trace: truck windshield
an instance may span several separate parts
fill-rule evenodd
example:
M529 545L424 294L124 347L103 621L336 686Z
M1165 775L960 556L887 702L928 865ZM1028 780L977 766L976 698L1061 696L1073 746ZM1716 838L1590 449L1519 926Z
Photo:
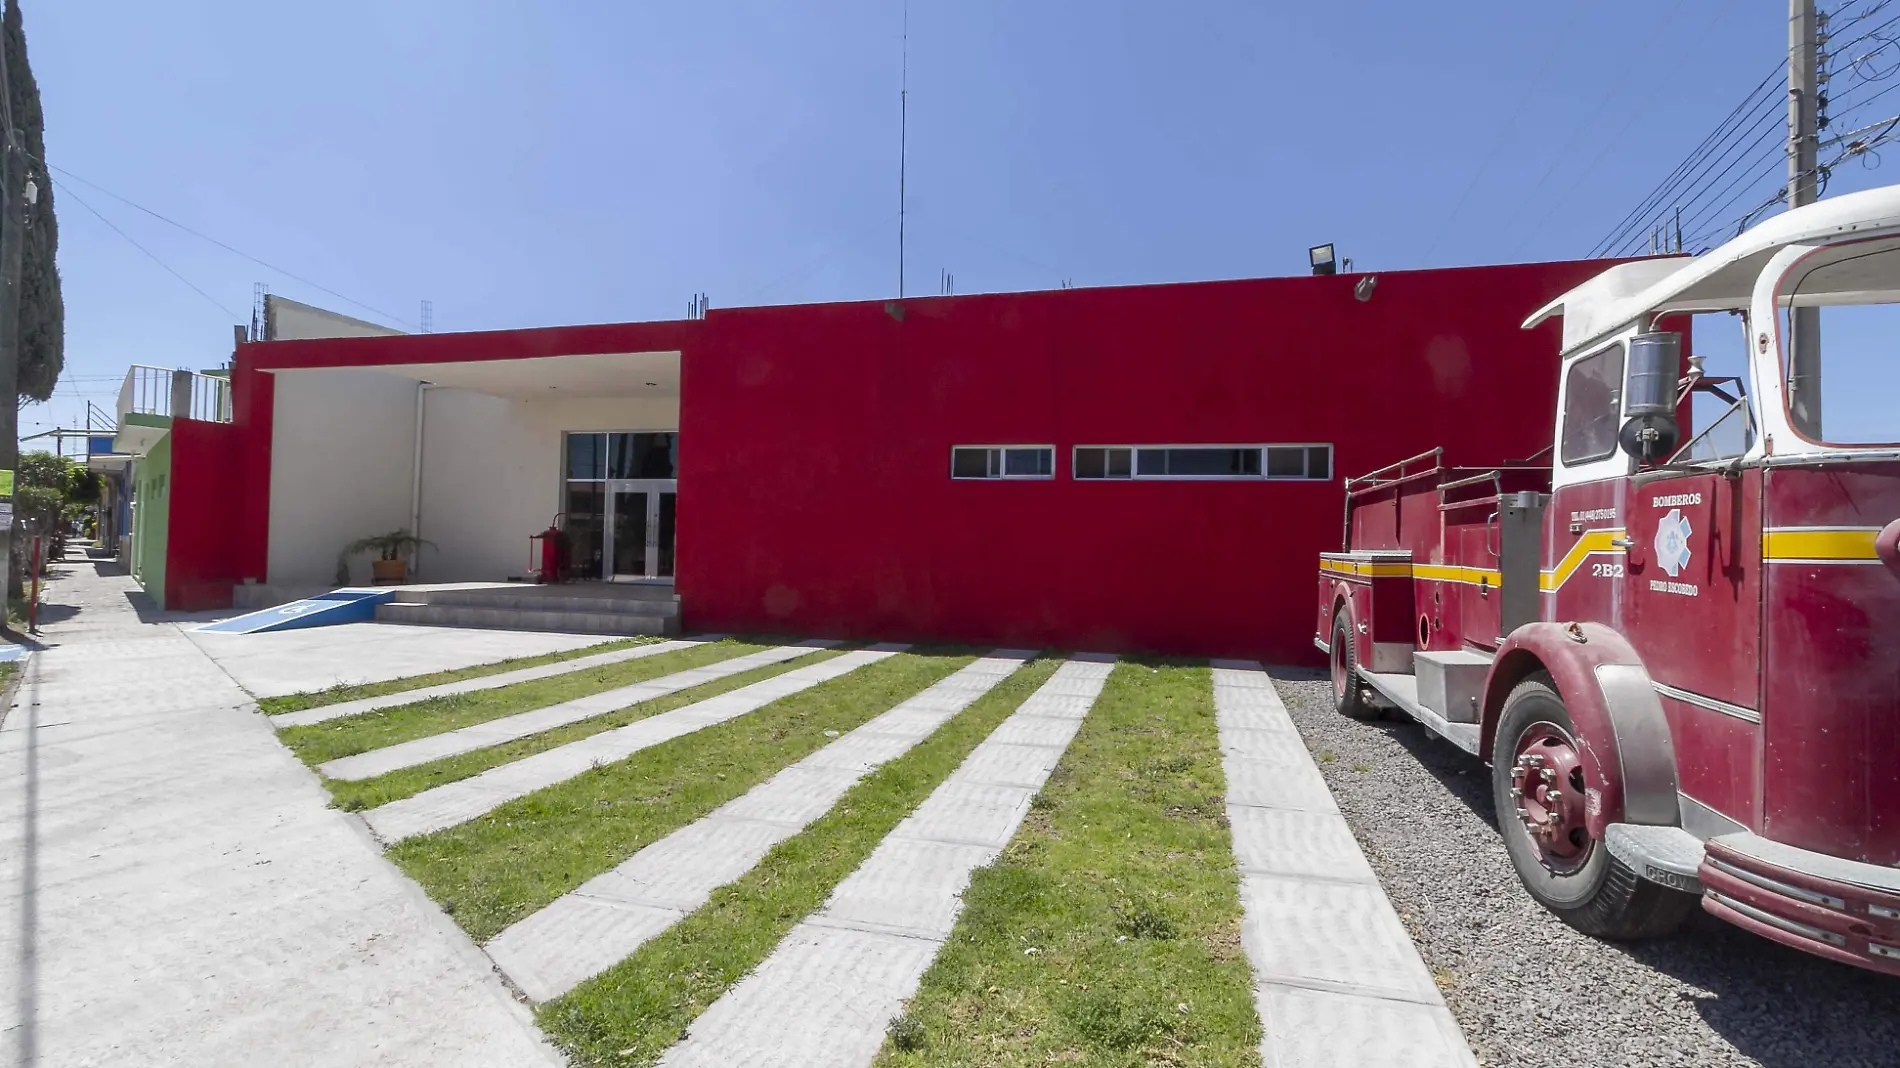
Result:
M1824 261L1803 272L1798 269L1784 286L1782 372L1791 389L1790 413L1798 430L1806 437L1825 444L1845 446L1900 443L1900 247L1889 240L1820 250L1814 259ZM1818 339L1818 406L1813 404L1814 382L1807 381L1795 354L1802 346L1804 329ZM1789 310L1785 303L1791 298L1797 303L1819 302L1822 306Z

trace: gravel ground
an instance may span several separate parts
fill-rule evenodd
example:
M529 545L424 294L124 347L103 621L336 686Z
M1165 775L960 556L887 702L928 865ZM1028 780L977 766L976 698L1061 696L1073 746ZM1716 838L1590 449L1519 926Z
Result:
M1333 712L1329 685L1315 673L1275 670L1280 692L1348 821L1441 986L1474 1050L1486 1065L1574 1068L1581 1066L1765 1066L1769 1068L1888 1068L1900 1064L1900 981L1801 954L1744 933L1697 911L1676 937L1647 943L1617 944L1586 938L1544 911L1523 890L1497 836L1486 767L1407 719L1359 724Z

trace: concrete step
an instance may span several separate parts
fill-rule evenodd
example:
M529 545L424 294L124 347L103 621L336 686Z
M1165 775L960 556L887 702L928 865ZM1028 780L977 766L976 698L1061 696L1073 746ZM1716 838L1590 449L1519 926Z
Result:
M528 609L398 601L378 605L376 621L416 625L429 625L596 634L677 636L680 632L680 622L676 604L668 612L588 611L539 607Z

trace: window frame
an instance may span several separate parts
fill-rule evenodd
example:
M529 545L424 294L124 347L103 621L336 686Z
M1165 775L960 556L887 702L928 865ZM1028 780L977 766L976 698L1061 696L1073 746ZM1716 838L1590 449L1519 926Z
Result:
M972 444L974 445L951 445L949 460L949 476L952 481L1049 481L1055 479L1054 444ZM1007 469L1007 453L1011 451L1033 451L1045 452L1049 461L1047 473L1027 474L1008 474ZM956 466L957 454L963 451L983 451L990 454L985 465L987 474L982 475L958 475Z
M1331 442L1271 442L1264 443L1079 444L1071 447L1071 477L1077 481L1096 482L1146 481L1151 482L1244 482L1329 483L1336 480L1336 445ZM1176 450L1258 451L1259 473L1203 475L1187 474L1141 474L1138 454L1143 451L1171 451ZM1129 473L1125 475L1084 476L1077 473L1079 454L1083 450L1128 451ZM1301 477L1268 475L1268 449L1299 449L1305 453L1309 474ZM1324 477L1311 477L1311 452L1315 449L1325 449L1326 472ZM1104 455L1104 470L1109 470L1108 457Z
M1562 405L1559 415L1559 430L1556 443L1556 459L1561 467L1575 469L1604 461L1619 454L1618 435L1621 431L1627 399L1628 373L1627 339L1619 338L1569 362L1562 372ZM1618 368L1615 384L1615 407L1607 450L1573 458L1568 452L1572 424L1571 411L1575 376L1585 363L1613 353L1617 354Z

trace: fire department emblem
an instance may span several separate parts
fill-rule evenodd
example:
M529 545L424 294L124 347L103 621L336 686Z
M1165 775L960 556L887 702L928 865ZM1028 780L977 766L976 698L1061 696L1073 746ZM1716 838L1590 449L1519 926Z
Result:
M1693 531L1690 522L1681 515L1680 509L1671 509L1659 522L1654 542L1654 551L1657 564L1673 579L1687 567L1692 554L1688 541Z

